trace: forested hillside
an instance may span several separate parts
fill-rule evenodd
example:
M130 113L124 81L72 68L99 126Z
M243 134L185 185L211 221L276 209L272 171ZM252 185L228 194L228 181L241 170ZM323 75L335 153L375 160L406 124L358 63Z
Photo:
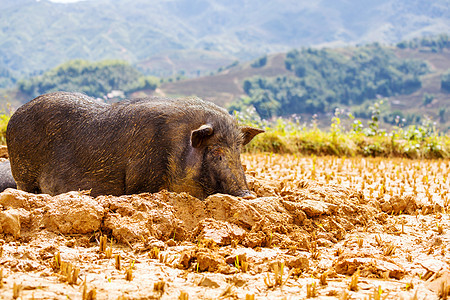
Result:
M382 121L393 125L400 124L406 125L419 123L428 118L439 122L442 128L446 130L449 121L450 61L449 35L443 34L436 37L403 41L395 46L384 46L378 43L354 47L332 48L303 48L272 55L266 55L247 63L236 62L220 68L212 74L195 78L186 78L182 76L167 78L160 78L144 75L139 69L125 61L109 60L94 62L83 60L75 60L69 61L40 75L18 81L17 88L18 93L8 92L6 99L15 107L37 95L58 90L83 92L91 96L106 99L150 95L175 96L199 96L233 110L241 111L253 106L260 117L268 119L280 116L288 117L294 114L302 114L306 120L316 113L319 119L329 120L337 107L352 113L355 117L370 119L371 115L369 107L381 98L385 99L381 115Z
M81 92L93 97L105 98L111 92L116 90L127 94L139 90L154 90L157 86L158 82L157 78L149 76L145 76L126 62L120 61L109 60L93 63L83 60L74 60L63 64L38 76L30 78L32 79L19 81L18 86L19 91L25 94L31 98L46 93L57 91L74 91Z
M394 125L418 124L429 119L436 122L442 130L447 131L449 126L450 99L449 95L450 79L450 59L449 36L444 34L433 38L427 38L404 41L395 46L382 46L376 43L366 46L322 49L306 48L291 51L286 54L267 55L248 63L225 68L215 75L162 84L159 89L166 95L195 95L212 100L233 110L243 110L247 107L255 107L260 116L266 118L296 114L301 114L304 121L310 120L313 114L317 114L318 121L328 126L332 116L338 107L358 118L371 119L370 107L381 98L384 103L381 107L381 121Z
M232 104L232 109L238 109L243 105L249 105L254 106L261 117L265 118L296 113L322 113L328 111L339 105L359 105L368 100L377 98L378 96L385 97L402 94L409 94L421 88L420 76L429 72L429 67L424 61L399 59L392 51L375 44L369 46L352 49L348 48L343 52L330 49L312 49L294 50L288 53L285 62L286 68L293 72L295 76L286 75L274 77L255 77L245 80L243 86L245 92L249 97L243 102L239 101Z
M67 4L55 3L44 0L0 0L0 67L21 77L40 73L72 59L83 59L93 61L108 59L121 59L140 66L148 74L167 77L180 72L192 76L203 75L235 60L245 61L269 53L284 52L305 46L327 46L363 44L370 42L395 43L412 37L450 32L450 9L447 0L415 0L345 1L269 0L260 2L245 0L182 0L160 1L130 0L93 0ZM15 81L0 79L1 88ZM7 73L1 71L0 78Z

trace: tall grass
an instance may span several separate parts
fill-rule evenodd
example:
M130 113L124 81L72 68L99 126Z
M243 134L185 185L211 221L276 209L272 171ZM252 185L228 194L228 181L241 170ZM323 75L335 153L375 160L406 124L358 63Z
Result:
M7 125L9 121L11 115L3 112L0 112L0 145L6 145L6 133Z
M425 158L450 158L450 137L439 133L430 121L426 121L420 125L413 125L405 128L395 127L389 132L379 128L379 105L374 105L371 119L366 127L358 120L354 119L351 128L342 127L339 111L337 111L332 119L331 128L324 130L318 128L313 118L312 124L301 124L297 118L285 119L279 118L275 121L261 120L256 113L251 109L244 112L235 112L235 115L240 123L266 129L265 133L257 136L244 150L251 153L260 152L285 153L301 155L330 155L351 157L356 156L390 157Z

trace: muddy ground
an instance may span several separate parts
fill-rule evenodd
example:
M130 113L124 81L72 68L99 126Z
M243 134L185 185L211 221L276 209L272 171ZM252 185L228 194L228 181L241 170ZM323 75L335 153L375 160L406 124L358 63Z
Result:
M303 157L272 155L245 155L243 159L250 188L256 196L252 200L217 194L201 201L188 195L164 192L117 197L110 196L90 197L88 192L72 192L58 196L36 195L9 189L0 194L1 299L40 299L303 299L308 297L322 299L434 299L445 298L450 286L449 180L450 166L449 161L429 161L390 159Z

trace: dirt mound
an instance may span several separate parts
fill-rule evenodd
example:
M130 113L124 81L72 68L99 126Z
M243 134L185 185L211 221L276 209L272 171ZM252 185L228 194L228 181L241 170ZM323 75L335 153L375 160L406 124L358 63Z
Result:
M232 243L252 247L258 246L305 247L304 238L310 239L311 234L320 234L321 238L333 243L341 239L347 230L353 229L355 225L366 225L382 213L380 204L368 203L360 192L352 189L335 186L321 186L317 184L305 182L297 189L284 190L278 186L252 178L249 184L257 195L274 194L278 196L264 196L245 200L229 195L215 194L202 201L185 193L177 194L164 191L153 194L143 194L117 197L109 196L90 197L87 192L70 192L53 197L46 195L36 195L13 189L8 189L0 194L0 203L3 207L2 217L3 231L17 237L31 235L37 230L44 230L61 234L85 234L101 232L120 242L133 243L152 238L164 241L171 239L177 242L186 241L196 243L207 238L224 247ZM327 234L317 233L318 228ZM305 237L299 241L298 236Z

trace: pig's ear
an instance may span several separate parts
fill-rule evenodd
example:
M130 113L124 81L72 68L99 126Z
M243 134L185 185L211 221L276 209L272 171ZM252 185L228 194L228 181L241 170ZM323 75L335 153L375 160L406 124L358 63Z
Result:
M207 140L213 133L213 128L212 126L208 124L204 124L197 129L192 131L191 134L191 143L194 148L197 148L203 146Z
M241 128L243 135L243 145L245 145L249 143L255 136L266 131L256 128L245 126L247 127L241 127Z

